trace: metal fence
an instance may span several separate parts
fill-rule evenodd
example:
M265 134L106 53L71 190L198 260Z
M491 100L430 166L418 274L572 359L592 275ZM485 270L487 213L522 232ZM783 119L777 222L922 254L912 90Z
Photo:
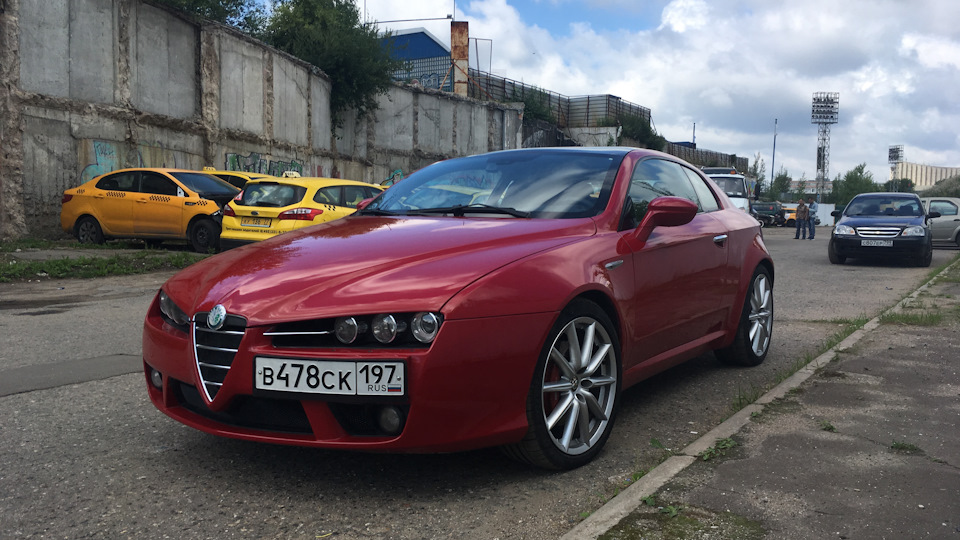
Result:
M392 76L394 80L406 82L416 82L426 88L434 89L452 92L453 85L452 62L449 56L407 60L407 69L398 70L393 72Z

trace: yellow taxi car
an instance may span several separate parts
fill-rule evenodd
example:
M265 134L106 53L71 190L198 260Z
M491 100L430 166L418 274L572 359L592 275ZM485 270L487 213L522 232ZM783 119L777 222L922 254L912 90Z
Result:
M241 193L224 207L224 215L220 240L224 250L265 239L289 231L334 220L353 213L361 201L375 196L385 189L384 187L351 180L313 177L298 177L285 173L285 177L253 180L247 183Z
M231 184L238 188L242 189L247 182L251 180L267 178L276 178L268 174L242 171L236 171L218 170L208 166L203 168L203 172L217 177Z
M217 248L220 229L221 207L236 196L239 189L216 177L199 171L157 168L133 168L119 170L99 176L79 186L64 191L60 217L62 230L75 236L80 243L102 243L109 238L142 238L151 244L167 240L188 240L197 252L206 252Z

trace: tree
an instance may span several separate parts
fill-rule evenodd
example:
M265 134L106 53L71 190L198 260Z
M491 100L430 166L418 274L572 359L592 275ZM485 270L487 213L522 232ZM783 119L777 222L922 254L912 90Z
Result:
M889 192L914 192L915 190L912 180L904 178L896 179L890 180L884 183L884 191Z
M766 175L764 160L760 157L760 152L757 152L755 156L753 164L749 167L747 176L755 178L757 183L755 189L755 193L758 197L762 191L764 179Z
M790 188L791 179L787 170L782 165L771 184L770 193L770 198L774 200L778 200L786 196Z
M653 128L649 119L634 115L624 115L620 117L620 121L622 128L621 137L629 138L640 144L646 145L647 149L662 150L666 143L666 139Z
M835 203L838 208L844 206L855 196L861 193L880 191L880 186L874 182L872 173L866 170L866 164L862 163L845 173L842 179L838 177L834 184Z
M806 199L808 195L807 188L810 180L806 179L804 172L800 178L797 182L797 188L793 192L791 196L791 200L794 201L801 199L807 200Z
M159 2L188 13L194 14L221 23L236 27L242 31L255 37L259 37L266 25L267 17L262 4L257 0L158 0Z
M321 69L332 80L331 111L334 125L341 125L343 111L353 108L359 118L378 108L376 96L386 93L392 84L392 73L404 67L404 61L390 57L390 34L384 47L375 25L361 23L358 8L351 0L277 0L263 38L268 43Z

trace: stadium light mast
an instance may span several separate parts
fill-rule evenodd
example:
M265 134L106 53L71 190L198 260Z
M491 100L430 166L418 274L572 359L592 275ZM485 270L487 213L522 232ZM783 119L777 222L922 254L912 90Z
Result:
M899 163L903 161L903 145L891 145L889 148L888 159L891 169L891 174L890 178L892 187L895 192L899 191L899 179L895 178Z
M817 199L819 202L829 174L830 125L838 122L839 108L839 92L815 92L813 96L811 122L818 125L817 169L816 186Z

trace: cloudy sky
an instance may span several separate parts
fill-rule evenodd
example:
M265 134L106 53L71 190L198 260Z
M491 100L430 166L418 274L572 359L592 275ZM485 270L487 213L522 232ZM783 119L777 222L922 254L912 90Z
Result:
M833 178L864 162L879 183L889 179L888 149L892 145L904 145L904 161L940 166L960 167L960 0L355 0L367 20L384 21L441 17L454 13L457 21L470 21L472 66L569 96L611 94L651 109L655 128L670 141L691 141L695 132L697 147L754 158L758 151L768 173L783 166L795 179L816 177L817 126L810 121L812 97L815 92L839 92L839 122L831 126L829 176ZM449 46L449 21L381 23L381 30L423 26ZM776 150L773 155L775 119L777 123Z

